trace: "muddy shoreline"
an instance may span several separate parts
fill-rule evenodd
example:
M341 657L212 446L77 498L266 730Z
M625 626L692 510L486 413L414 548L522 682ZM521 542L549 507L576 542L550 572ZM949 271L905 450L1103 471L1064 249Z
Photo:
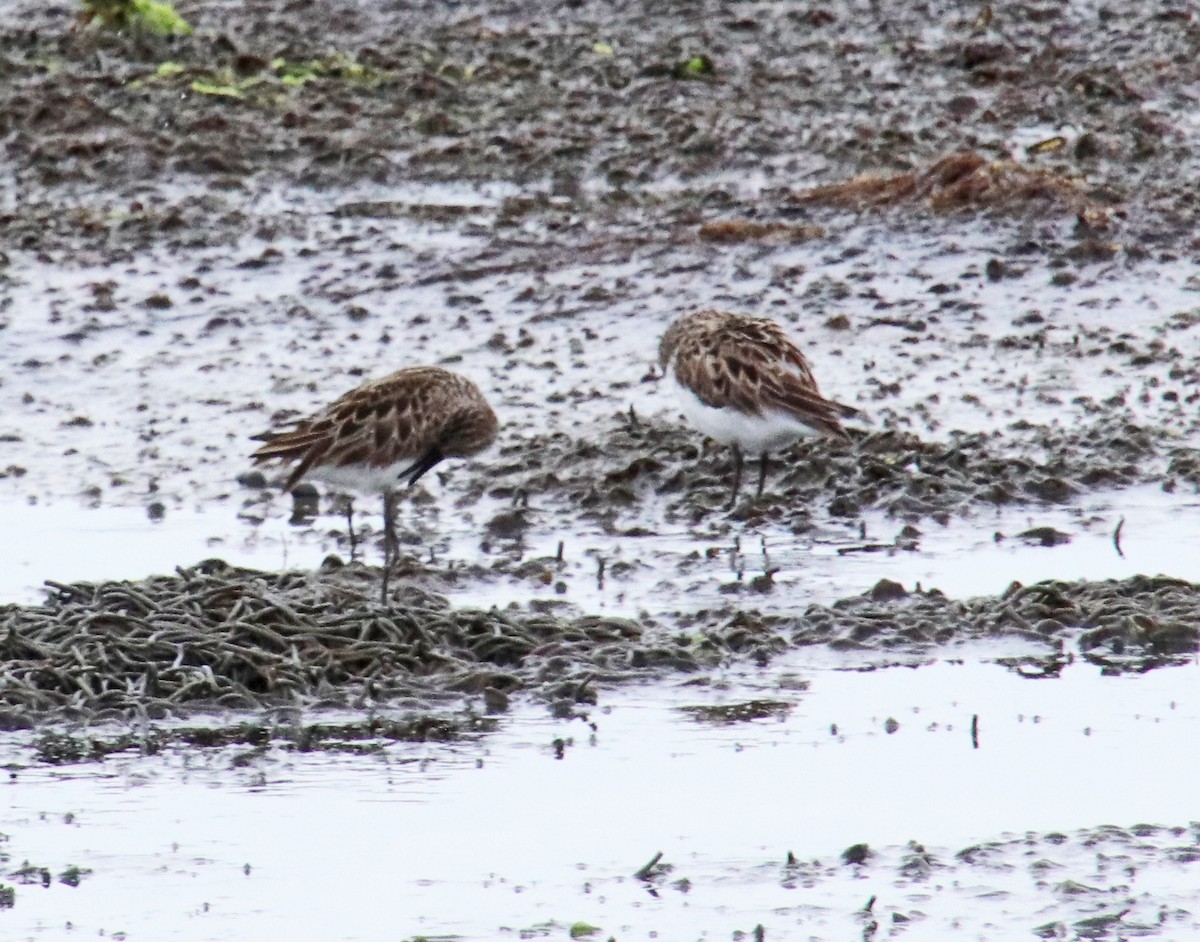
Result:
M1061 620L1002 596L956 604L904 586L893 613L861 612L853 597L810 616L776 590L766 542L860 533L837 551L919 551L923 531L1012 509L1088 508L1097 496L1144 484L1185 500L1199 489L1196 314L1182 307L1190 282L1131 322L1127 284L1195 257L1190 194L1167 185L1194 162L1179 90L1200 32L1189 16L1140 19L1003 3L968 17L946 4L867 15L855 4L807 10L711 5L685 29L646 5L579 9L354 5L303 0L222 10L180 4L196 32L173 40L78 23L65 8L27 3L0 20L0 134L11 182L0 217L5 425L0 431L0 499L143 507L154 525L196 502L220 508L245 533L289 510L247 466L246 434L301 412L404 355L479 373L505 424L496 450L415 491L404 513L418 613L441 613L419 630L365 604L370 565L275 576L232 567L58 589L46 607L4 608L14 658L40 657L36 634L55 624L64 663L5 692L15 710L167 711L135 691L172 681L164 701L257 709L282 686L314 704L327 683L337 704L465 692L502 711L512 691L532 691L564 715L595 700L595 686L661 666L696 671L737 653L765 661L782 645L817 642L882 651L1011 630L1061 647L1064 630L1085 630L1083 650L1146 666L1188 651L1196 638L1157 610L1164 583L1101 591L1126 622L1085 606ZM777 457L766 495L725 511L729 457L683 426L658 385L652 346L663 325L691 301L767 311L801 332L827 389L865 414L850 444L804 443ZM379 650L305 680L275 676L297 643L253 632L220 655L199 640L232 614L196 607L194 595L224 592L252 607L257 623L322 631L330 604ZM167 593L196 663L162 650L146 656L158 679L129 661L108 679L73 652L97 618L117 644L128 616L151 638L159 632L148 588ZM577 561L595 559L597 579L657 596L633 622L592 613L565 598L562 545ZM761 538L761 572L736 564L717 608L682 605L697 559ZM437 657L443 625L469 617L440 593L501 587L505 599ZM1036 525L997 537L1053 547L1070 535ZM343 546L333 520L295 512L292 523ZM667 554L655 540L683 529L695 552ZM554 544L558 557L530 554L525 539ZM1086 582L1062 590L1089 599Z

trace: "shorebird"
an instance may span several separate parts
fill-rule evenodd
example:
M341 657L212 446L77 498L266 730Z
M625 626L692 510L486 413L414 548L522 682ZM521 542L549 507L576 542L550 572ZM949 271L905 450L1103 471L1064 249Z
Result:
M437 367L409 367L360 385L286 431L264 433L254 438L267 441L251 455L257 465L275 460L294 464L282 488L288 492L307 477L352 491L382 494L385 532L385 558L380 599L386 604L390 573L399 546L395 530L396 498L402 481L409 487L445 458L468 457L486 449L496 439L498 420L476 385L464 377ZM351 546L355 542L351 525Z
M806 435L817 434L849 439L839 419L859 415L858 410L825 398L820 392L804 354L777 323L769 319L713 310L705 310L680 316L666 331L660 341L659 360L664 375L676 389L685 416L694 427L718 442L732 446L735 464L733 490L726 510L733 509L740 491L744 450L761 456L757 495L761 497L767 472L769 454Z

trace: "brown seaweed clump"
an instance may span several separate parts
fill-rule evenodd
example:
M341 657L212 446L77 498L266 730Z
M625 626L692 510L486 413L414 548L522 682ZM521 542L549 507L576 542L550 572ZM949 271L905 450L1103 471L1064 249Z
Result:
M927 168L889 176L863 174L844 182L820 186L792 194L789 201L802 205L821 205L859 210L910 204L924 204L936 212L995 210L1016 212L1032 204L1061 206L1064 210L1094 217L1096 212L1094 202L1074 179L1052 171L1027 167L1009 160L989 160L976 152L960 152L941 158Z

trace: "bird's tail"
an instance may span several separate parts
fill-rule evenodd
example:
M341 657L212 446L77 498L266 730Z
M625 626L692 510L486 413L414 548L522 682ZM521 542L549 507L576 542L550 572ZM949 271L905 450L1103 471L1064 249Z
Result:
M841 418L852 419L862 419L866 415L860 410L851 406L831 400L827 400L829 404L837 413Z

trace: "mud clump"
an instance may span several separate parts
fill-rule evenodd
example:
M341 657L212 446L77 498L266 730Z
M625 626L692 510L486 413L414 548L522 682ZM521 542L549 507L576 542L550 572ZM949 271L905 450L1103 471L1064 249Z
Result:
M147 726L143 723L128 731L92 730L81 732L60 728L46 729L31 742L36 761L49 765L63 765L102 761L111 755L132 752L154 756L174 747L193 749L243 749L233 760L234 767L244 766L271 748L301 753L322 752L374 754L395 742L445 742L492 731L497 724L494 719L464 712L397 717L366 716L359 721L343 723L304 722L284 711L264 722L241 722L217 726Z
M1004 434L954 433L948 441L926 441L910 433L894 431L857 433L852 443L807 439L774 457L765 492L759 500L746 493L737 509L726 511L732 477L732 459L727 450L705 452L701 436L685 428L631 421L619 414L600 442L578 440L560 433L511 440L503 446L502 461L494 470L494 495L520 492L537 495L536 503L563 504L612 532L622 532L622 515L642 512L646 503L661 503L667 521L724 523L775 521L799 533L811 529L813 512L821 507L834 517L854 518L866 512L879 510L905 520L973 513L980 506L1062 504L1098 485L1117 486L1165 480L1168 467L1183 468L1189 450L1164 442L1127 419L1114 418L1093 426L1063 428L1016 423Z
M794 706L791 702L766 699L757 699L739 703L727 704L684 706L677 709L697 722L720 726L732 725L766 719L781 720L789 715Z

